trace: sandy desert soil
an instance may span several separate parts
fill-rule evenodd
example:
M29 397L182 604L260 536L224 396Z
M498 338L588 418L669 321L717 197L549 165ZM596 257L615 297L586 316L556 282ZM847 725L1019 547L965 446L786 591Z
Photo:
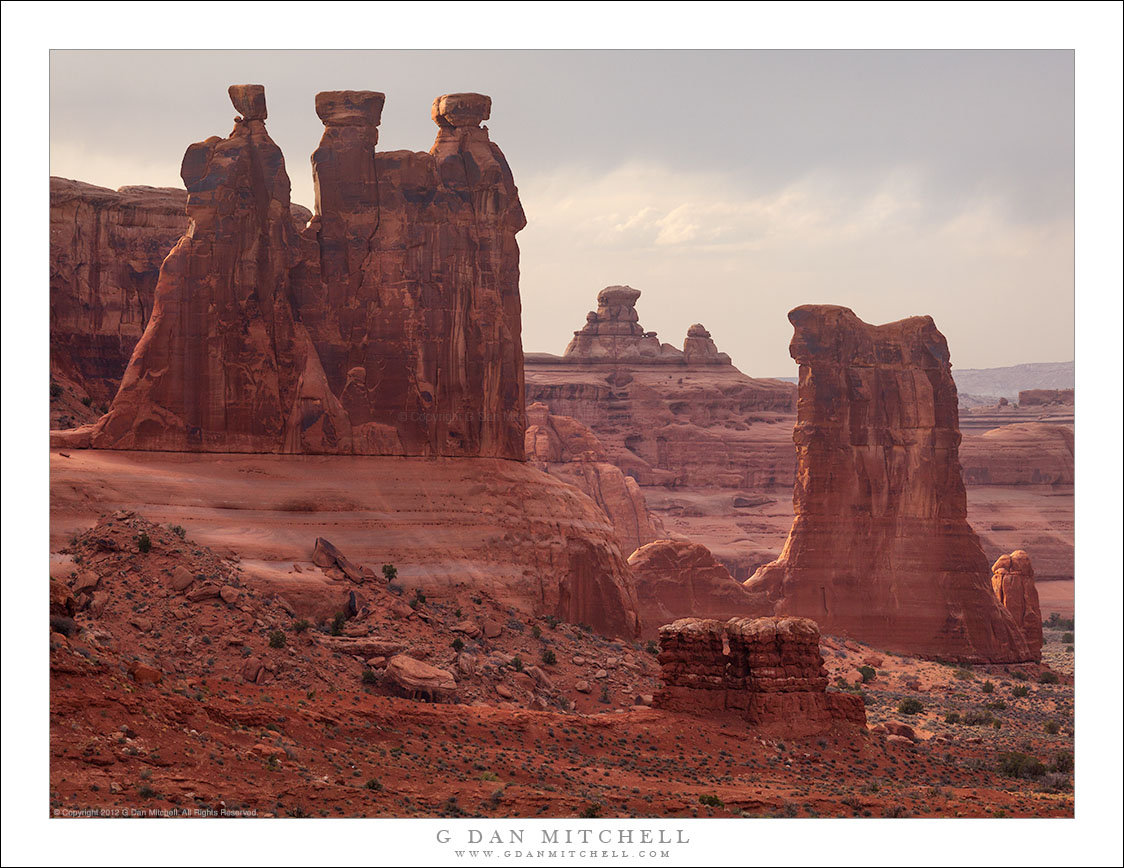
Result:
M334 522L336 516L279 510L268 518L239 509L235 524L217 498L237 499L237 490L216 489L205 466L169 474L174 463L153 457L145 473L153 487L132 483L127 455L100 454L87 457L124 475L109 492L78 491L67 473L58 472L52 573L76 594L103 595L51 635L51 811L107 809L251 810L259 816L1070 816L1074 810L1069 755L1073 745L1072 655L1050 635L1046 647L1059 683L1040 683L1038 666L957 668L887 655L840 638L826 638L822 649L834 688L863 692L872 731L842 727L818 737L785 741L759 738L737 718L684 716L646 706L659 686L652 646L600 637L582 626L529 617L484 593L450 583L427 595L378 580L354 586L366 603L362 613L337 625L299 617L233 550L240 530L256 563L268 552L267 538L292 539L283 556L265 560L309 571L309 527L287 528L284 523ZM400 650L457 675L457 693L439 704L403 697L386 675L386 658ZM108 501L130 501L137 512L102 513ZM169 583L181 567L195 578L179 592ZM275 490L297 500L308 494L290 483ZM363 565L371 548L347 554ZM323 582L347 582L328 569ZM140 551L140 534L148 534L150 551ZM322 492L324 474L309 485Z

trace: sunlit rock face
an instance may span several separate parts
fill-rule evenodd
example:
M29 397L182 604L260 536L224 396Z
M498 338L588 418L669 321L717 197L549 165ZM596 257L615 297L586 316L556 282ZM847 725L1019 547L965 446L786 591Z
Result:
M813 618L826 633L844 634L891 651L969 661L1012 662L1033 659L1020 628L991 592L990 571L978 538L967 522L967 506L959 459L958 402L946 342L930 317L915 317L881 326L867 325L846 307L809 305L788 314L795 330L789 351L800 366L797 423L793 434L797 455L793 527L779 559L757 571L745 586L768 597L777 613Z

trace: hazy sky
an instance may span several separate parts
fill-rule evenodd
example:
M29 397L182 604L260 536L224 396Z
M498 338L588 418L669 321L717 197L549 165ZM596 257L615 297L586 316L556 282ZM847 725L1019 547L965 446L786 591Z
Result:
M312 107L316 91L370 88L387 93L379 148L428 150L436 130L428 114L434 95L478 90L493 96L491 134L512 166L530 224L520 233L524 348L560 353L605 284L628 284L642 290L641 324L679 347L690 323L702 322L743 371L756 376L790 375L788 309L811 302L846 304L871 323L930 313L948 339L955 367L979 367L1073 359L1073 282L1074 66L1070 51L257 51L55 51L51 57L51 173L112 187L128 184L181 185L178 168L187 144L230 132L234 111L226 95L227 84L252 82L266 85L270 133L285 153L295 201L313 206L309 158L323 129Z

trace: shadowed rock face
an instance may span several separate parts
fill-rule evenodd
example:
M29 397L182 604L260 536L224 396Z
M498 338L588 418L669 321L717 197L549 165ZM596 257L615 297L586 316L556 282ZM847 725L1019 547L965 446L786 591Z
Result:
M771 610L763 595L754 595L747 591L711 553L704 545L684 541L661 539L647 544L633 552L629 560L636 587L644 638L656 638L662 625L688 617L721 619L766 614Z
M488 118L489 97L460 93L437 98L433 111L439 134L429 153L375 152L383 95L371 92L329 92L318 95L317 110L326 127L319 147L312 156L318 212L304 234L307 251L296 290L302 315L327 370L331 389L341 398L353 425L356 452L522 458L524 417L517 233L526 223L508 163L478 121Z
M93 445L103 448L237 452L298 452L523 458L524 406L516 234L526 223L507 161L478 123L490 113L489 97L455 93L434 101L437 140L429 153L375 153L384 95L366 90L319 93L315 107L326 129L313 159L317 213L299 237L289 219L289 183L281 153L266 133L264 88L235 84L230 98L242 115L228 139L214 137L187 149L181 173L188 188L190 228L163 265L151 322L134 353L116 399L93 433Z
M244 112L227 139L214 137L188 147L180 172L188 191L189 228L162 265L151 318L131 358L109 413L96 424L92 439L94 447L181 451L266 452L348 452L351 426L330 389L313 347L292 306L290 274L299 250L290 211L290 186L281 152L265 130L264 94L249 86L232 86L230 99Z
M798 475L794 491L795 520L780 559L758 570L745 587L768 595L776 613L814 618L824 631L848 635L891 651L969 661L1012 662L1033 659L1017 624L991 593L988 565L976 535L966 521L966 498L958 456L957 398L945 340L929 317L916 317L881 326L866 325L849 309L833 306L802 306L788 314L796 330L789 350L801 367L795 435Z

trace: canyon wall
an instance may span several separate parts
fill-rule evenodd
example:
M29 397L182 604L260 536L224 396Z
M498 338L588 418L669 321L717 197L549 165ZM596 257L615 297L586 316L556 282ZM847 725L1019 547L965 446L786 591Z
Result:
M1019 626L991 593L988 565L977 536L967 522L967 501L958 457L957 392L951 376L947 344L930 317L916 317L881 326L868 325L844 307L809 305L796 308L788 316L795 330L789 351L800 366L797 424L793 436L797 452L797 480L794 490L794 523L779 560L758 570L745 587L767 595L776 613L813 618L825 632L850 636L893 652L980 662L1014 662L1033 659Z

